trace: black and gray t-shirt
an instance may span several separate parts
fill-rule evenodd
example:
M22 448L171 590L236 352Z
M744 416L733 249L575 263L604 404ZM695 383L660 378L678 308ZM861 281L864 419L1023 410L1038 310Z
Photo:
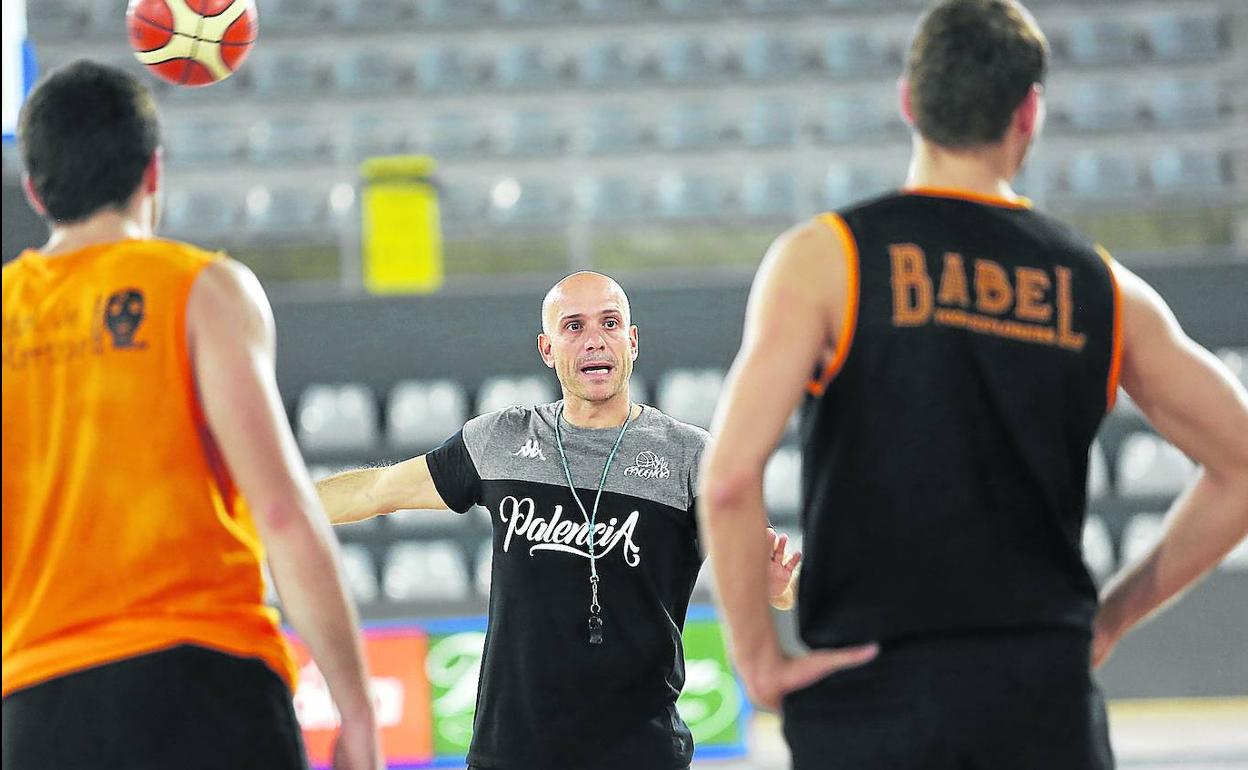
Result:
M587 630L590 596L587 524L568 488L554 435L558 403L528 408L511 408L480 416L427 456L431 476L445 503L459 512L479 503L489 511L493 527L493 555L489 617L469 764L489 768L641 768L667 770L690 765L693 738L674 705L685 681L681 635L691 593L701 564L695 513L696 471L709 434L646 406L625 433L605 484L594 528L605 643L591 646ZM560 429L573 481L587 511L591 511L604 465L620 429L579 429L561 418Z

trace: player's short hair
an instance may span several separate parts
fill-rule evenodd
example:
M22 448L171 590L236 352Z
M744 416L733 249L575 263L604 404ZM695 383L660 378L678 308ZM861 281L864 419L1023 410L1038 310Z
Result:
M1034 85L1043 83L1047 69L1048 43L1031 14L1016 0L943 0L922 18L910 48L905 67L916 129L927 140L951 148L967 148L1000 142L1016 110Z
M124 207L141 183L142 176L161 141L156 106L148 89L134 77L119 69L83 59L53 70L36 85L22 109L19 120L18 139L25 170L50 219L60 223L76 222L104 209Z

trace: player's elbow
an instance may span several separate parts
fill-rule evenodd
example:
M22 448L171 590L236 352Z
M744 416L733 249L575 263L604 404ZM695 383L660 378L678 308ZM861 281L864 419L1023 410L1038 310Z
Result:
M741 465L716 467L713 463L708 469L702 486L701 497L707 518L713 520L732 516L735 512L754 501L761 504L762 486L762 478L761 469L755 470Z

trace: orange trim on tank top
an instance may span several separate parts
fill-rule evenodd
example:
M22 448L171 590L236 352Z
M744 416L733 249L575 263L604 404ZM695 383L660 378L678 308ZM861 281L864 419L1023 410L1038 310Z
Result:
M1102 246L1098 244L1094 248L1105 263L1113 287L1114 305L1113 328L1113 339L1111 351L1111 358L1107 382L1107 413L1114 408L1120 380L1122 351L1122 304L1120 288L1113 267L1114 260L1111 254Z
M818 220L830 228L839 237L847 268L847 293L841 329L837 341L833 357L828 361L821 376L808 384L808 392L817 397L822 396L828 385L842 368L849 353L857 325L860 289L859 256L857 245L853 235L844 220L839 214L829 212L819 215Z
M1031 209L1033 205L1030 199L1020 196L1012 200L1003 197L988 195L963 189L918 186L901 188L904 194L958 199L978 203L1016 209Z

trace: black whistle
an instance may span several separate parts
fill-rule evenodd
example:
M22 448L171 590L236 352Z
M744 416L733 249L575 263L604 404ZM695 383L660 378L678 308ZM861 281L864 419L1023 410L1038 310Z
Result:
M601 617L596 615L591 615L588 620L589 640L589 644L599 645L603 643L603 621Z

